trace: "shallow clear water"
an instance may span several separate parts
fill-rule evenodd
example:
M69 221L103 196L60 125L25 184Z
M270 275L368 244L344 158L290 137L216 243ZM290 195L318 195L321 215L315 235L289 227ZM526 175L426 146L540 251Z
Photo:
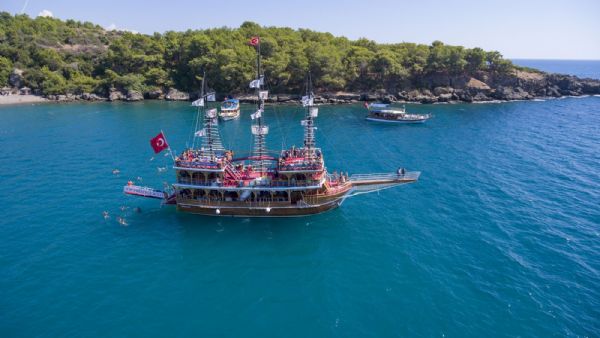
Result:
M143 184L160 187L163 181L172 181L173 170L159 174L157 167L169 166L168 157L153 156L148 140L162 128L173 147L181 151L187 141L194 112L187 103L77 104L0 107L0 179L2 214L0 223L0 336L183 336L188 335L253 336L499 336L600 335L600 299L600 97L494 104L407 106L410 111L434 113L434 118L424 125L391 125L365 122L361 106L322 106L318 120L318 138L330 169L354 173L391 171L400 166L422 171L421 180L415 184L351 198L341 208L315 217L288 219L211 218L183 214L152 201L122 195L122 184L140 176ZM294 107L278 107L265 113L271 127L268 144L275 150L301 141L300 111ZM223 124L224 142L239 150L250 147L248 107L244 108L243 119ZM116 222L118 216L126 218L127 227ZM111 212L108 220L101 215L104 210Z

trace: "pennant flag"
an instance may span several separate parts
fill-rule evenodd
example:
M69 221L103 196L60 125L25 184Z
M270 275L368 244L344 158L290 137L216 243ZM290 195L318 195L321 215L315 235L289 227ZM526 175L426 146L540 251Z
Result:
M250 82L249 87L252 88L259 88L260 86L260 80L258 79L256 80L254 80Z
M312 106L314 102L314 98L311 96L303 96L302 98L302 102L303 106Z
M316 107L310 107L309 110L309 115L312 117L317 117L318 115L318 108Z
M206 111L206 116L210 118L215 118L217 114L217 109L215 108L211 109L210 109Z
M159 134L150 140L150 143L155 153L159 153L165 149L169 148L169 146L166 141L166 139L162 131Z
M255 113L251 114L251 119L253 120L257 118L260 118L262 115L262 110L257 110Z
M263 100L266 100L268 97L268 91L259 91L259 98Z
M205 129L202 129L198 131L195 134L195 136L200 137L202 137L206 135L206 133Z
M258 78L260 79L256 79L252 81L251 80L249 87L252 88L260 88L260 86L264 85L264 75L262 75Z
M197 100L192 102L192 106L201 107L205 106L204 105L204 98L201 98Z
M251 38L249 42L249 45L256 46L260 44L260 38L257 36L255 36Z
M216 100L216 96L215 92L211 92L206 95L206 101L209 102L215 102Z

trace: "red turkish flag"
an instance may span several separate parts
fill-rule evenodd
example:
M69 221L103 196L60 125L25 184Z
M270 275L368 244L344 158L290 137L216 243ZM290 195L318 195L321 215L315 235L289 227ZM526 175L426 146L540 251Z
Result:
M166 141L166 139L162 131L159 134L150 140L150 143L155 153L159 153L165 149L169 148L169 146Z
M260 42L260 38L257 36L250 38L249 44L253 46L257 46Z

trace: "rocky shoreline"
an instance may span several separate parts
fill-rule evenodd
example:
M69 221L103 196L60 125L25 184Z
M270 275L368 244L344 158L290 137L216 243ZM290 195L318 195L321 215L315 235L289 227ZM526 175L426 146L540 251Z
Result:
M396 92L381 90L373 92L320 92L315 99L315 103L326 104L346 104L367 101L422 103L426 104L467 102L468 103L525 100L571 96L596 95L600 94L600 80L590 79L581 79L574 76L524 71L517 70L510 76L494 78L484 73L477 77L440 76L424 78L422 88L410 88ZM156 90L147 92L110 90L106 96L91 93L55 95L46 95L46 99L51 102L96 101L116 101L135 102L145 100L189 101L197 98L199 94L182 92L174 88L168 88L164 90ZM267 101L269 103L294 104L300 101L301 96L294 94L280 94L272 93ZM256 101L254 95L244 94L235 96L243 103L252 103Z

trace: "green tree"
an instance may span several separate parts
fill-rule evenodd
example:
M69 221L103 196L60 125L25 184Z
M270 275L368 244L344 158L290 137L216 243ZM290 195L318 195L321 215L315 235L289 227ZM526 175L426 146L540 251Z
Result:
M466 67L469 72L473 73L480 70L484 69L486 60L486 53L483 49L479 48L473 48L466 51L465 59L467 63Z
M9 76L13 68L12 62L8 58L1 56L0 57L0 86L3 86L8 84L8 82Z
M450 54L448 48L440 41L434 41L430 47L429 46L430 52L427 61L426 69L428 72L437 73L447 72L449 68Z
M53 71L49 70L45 65L41 70L42 79L41 82L41 88L44 94L54 95L59 94L65 94L67 91L67 83L64 77L60 73Z
M76 94L89 93L95 92L99 89L100 81L93 78L89 76L79 73L74 73L69 80L67 88L68 88L68 92Z
M447 46L448 52L448 65L447 63L448 71L452 74L459 74L463 73L467 65L467 62L464 57L465 53L463 47L459 46Z
M487 64L489 69L497 73L504 74L508 73L513 67L512 62L503 58L501 53L497 51L486 52L486 58Z
M246 45L251 36L260 36L263 67L270 90L278 92L302 92L307 73L310 69L316 91L349 89L354 90L370 90L378 87L393 90L406 87L428 86L427 77L433 75L457 76L464 73L487 72L507 75L515 67L498 52L486 52L479 48L467 49L435 41L430 45L410 43L380 44L368 39L350 40L330 34L303 29L264 27L252 22L245 22L238 28L219 28L147 35L118 31L106 31L93 23L71 20L63 21L53 18L37 18L0 12L0 81L6 83L7 74L13 67L25 70L25 83L33 89L41 89L44 93L101 91L105 93L113 87L126 91L174 87L190 92L199 90L202 74L206 71L209 86L222 93L248 93L247 82L255 77L256 54L254 48Z

